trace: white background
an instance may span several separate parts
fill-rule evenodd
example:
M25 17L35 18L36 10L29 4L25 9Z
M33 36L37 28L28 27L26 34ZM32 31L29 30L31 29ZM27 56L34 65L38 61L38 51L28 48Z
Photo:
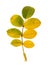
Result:
M0 65L49 65L49 0L0 0ZM24 62L23 53L22 55L22 50L21 46L16 48L10 45L10 43L13 38L9 37L6 32L7 29L14 27L15 26L12 26L10 22L10 18L13 14L17 14L21 15L22 8L25 6L27 6L27 5L31 6L35 8L35 12L33 16L31 17L36 17L40 19L41 21L41 26L35 30L38 32L37 36L33 39L31 40L35 43L35 47L30 49L25 48L25 53L26 51L28 61L26 62Z

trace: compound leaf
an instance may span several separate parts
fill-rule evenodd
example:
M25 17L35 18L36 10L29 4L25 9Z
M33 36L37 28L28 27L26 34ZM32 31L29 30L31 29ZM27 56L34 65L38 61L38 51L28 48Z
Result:
M23 26L23 22L24 22L22 18L20 17L22 16L17 15L13 15L10 20L12 24L12 25L20 27Z
M11 45L15 46L16 47L20 46L21 44L22 46L22 41L17 39L13 39L15 40L12 40Z
M34 43L32 41L28 40L26 40L25 42L24 40L24 45L26 48L30 48L34 47Z
M34 29L40 26L41 23L39 19L35 18L30 18L32 19L28 19L24 24L24 27L28 29Z
M34 14L35 10L34 8L29 6L25 6L22 11L22 16L26 19L30 17Z
M7 30L7 34L11 37L15 38L19 38L22 34L19 30L15 28L12 28Z
M37 33L35 30L26 30L24 33L23 37L26 38L30 39L35 37Z

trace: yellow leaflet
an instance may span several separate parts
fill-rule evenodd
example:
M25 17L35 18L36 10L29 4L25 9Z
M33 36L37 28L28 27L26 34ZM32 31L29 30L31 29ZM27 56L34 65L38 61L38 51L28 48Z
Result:
M11 46L12 45L16 47L22 45L22 41L17 39L15 39L11 42Z
M25 37L23 38L27 38L30 39L35 37L37 33L35 30L26 30L23 35Z
M28 29L34 29L38 27L38 25L39 27L41 23L39 19L35 18L31 18L29 19L24 23L24 27Z
M34 47L34 43L32 41L26 40L25 42L24 40L24 45L26 48L30 48Z

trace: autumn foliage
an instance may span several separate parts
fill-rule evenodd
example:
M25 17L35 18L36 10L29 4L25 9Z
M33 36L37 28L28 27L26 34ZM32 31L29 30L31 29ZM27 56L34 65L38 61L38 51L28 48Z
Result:
M7 33L10 37L15 38L11 41L11 45L16 46L14 47L22 46L23 54L26 62L27 60L26 53L24 51L24 47L29 48L31 48L35 46L34 42L33 42L29 40L27 40L27 39L31 39L35 37L37 34L36 30L33 30L38 27L39 27L41 23L39 19L35 18L31 18L32 15L34 14L35 10L34 8L29 6L25 6L22 10L22 14L23 18L19 15L15 14L10 18L10 21L13 26L15 26L15 28L11 28L7 30ZM22 27L22 31L19 31L21 30L16 29L16 27ZM23 41L23 38L27 38L26 39L26 41ZM26 28L26 31L24 31L24 28ZM21 38L21 40L19 39L17 38ZM25 21L23 19L24 17Z

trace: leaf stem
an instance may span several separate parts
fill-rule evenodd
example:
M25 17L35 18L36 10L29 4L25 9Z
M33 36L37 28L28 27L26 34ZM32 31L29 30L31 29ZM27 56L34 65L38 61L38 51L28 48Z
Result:
M23 33L24 25L22 28L22 33L21 37L22 43L22 47L23 55L26 62L27 60L27 59L26 55L24 51L23 42Z

